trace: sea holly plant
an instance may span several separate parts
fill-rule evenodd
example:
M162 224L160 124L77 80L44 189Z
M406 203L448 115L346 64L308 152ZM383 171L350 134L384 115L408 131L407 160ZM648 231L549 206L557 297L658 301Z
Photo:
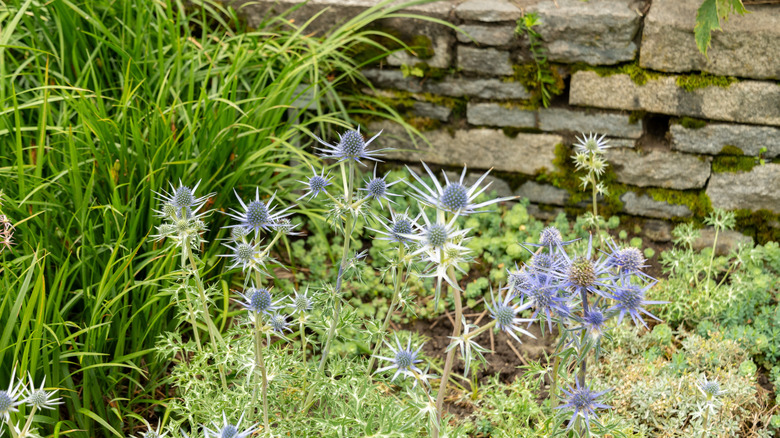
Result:
M0 418L7 428L11 438L23 438L39 436L33 428L34 416L37 411L45 409L50 410L56 409L62 402L60 398L56 397L56 390L49 391L45 389L45 377L40 386L36 388L32 376L28 374L29 384L25 384L23 378L16 379L16 369L13 368L8 387L4 390L0 390ZM20 427L22 419L18 418L19 412L19 407L24 405L30 408L23 426ZM0 424L0 434L4 433Z
M591 133L588 135L582 134L582 136L577 138L578 142L574 144L575 154L573 158L577 171L586 171L586 174L580 177L581 185L583 190L591 189L592 199L592 215L588 218L596 230L598 230L600 219L598 213L598 206L597 199L598 195L607 195L607 189L603 182L600 181L608 165L604 155L609 146L603 135L599 137L598 135Z

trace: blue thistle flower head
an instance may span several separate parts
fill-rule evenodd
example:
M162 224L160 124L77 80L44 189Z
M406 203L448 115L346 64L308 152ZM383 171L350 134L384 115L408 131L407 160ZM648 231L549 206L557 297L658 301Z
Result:
M648 312L644 307L648 305L659 304L666 304L666 302L660 301L651 301L645 300L645 294L648 289L655 285L655 282L651 282L643 287L623 281L614 291L611 297L616 303L607 311L615 311L619 312L618 319L618 325L627 313L638 327L640 324L646 328L648 326L642 317L643 314L659 321L661 320Z
M196 219L208 213L206 212L202 213L196 216L195 213L202 208L213 194L209 194L202 197L196 197L195 193L200 183L200 181L192 188L183 185L180 180L179 187L175 187L172 183L169 183L171 191L167 192L163 190L160 192L155 192L162 204L161 209L156 211L159 217L167 218L173 221L183 219Z
M458 182L451 182L444 187L441 197L441 203L448 211L459 211L463 209L468 205L469 197L467 188Z
M299 200L309 195L311 200L312 199L325 191L328 186L331 185L330 180L331 179L330 175L325 175L324 168L319 175L317 173L313 166L311 167L313 175L306 181L297 181L300 183L308 187L308 191L297 200Z
M308 288L304 293L300 294L296 291L294 292L295 294L292 300L292 304L295 312L302 315L310 311L313 306L313 302L312 298L308 296Z
M256 425L250 427L246 429L242 430L241 425L243 418L243 413L239 421L234 425L228 421L224 412L223 413L223 425L213 422L214 429L203 427L205 438L245 438L251 435L256 431L257 427Z
M24 389L23 381L15 382L15 373L16 369L14 368L10 379L8 388L5 390L0 390L0 418L4 418L6 422L10 422L10 412L18 412L17 406L21 405L24 401L19 399Z
M597 399L604 394L611 390L596 392L585 386L580 386L579 380L575 380L576 384L575 388L569 386L568 390L561 388L566 397L566 403L556 408L557 409L569 410L573 411L572 417L570 418L567 430L571 429L574 426L577 416L581 416L584 420L585 427L589 430L591 421L598 420L596 413L596 409L611 409L611 406L600 403Z
M551 247L555 247L559 246L563 244L563 238L561 232L555 227L551 226L542 230L540 237L540 244L546 246Z
M286 212L293 207L290 206L274 213L275 206L272 205L275 198L275 192L267 202L261 201L259 194L259 189L256 189L256 197L247 204L245 204L235 191L234 191L243 209L242 212L234 210L227 215L239 222L239 223L230 227L240 227L254 231L257 237L261 230L266 231L276 228L280 220L286 218L291 214Z
M426 239L429 246L436 248L440 248L444 246L447 241L448 235L448 231L446 225L438 223L430 224L426 230Z
M517 313L530 307L530 303L521 306L517 306L512 303L514 296L508 293L502 301L500 297L496 299L491 291L492 306L487 306L492 318L496 321L496 327L511 336L519 343L521 342L517 334L523 334L532 338L536 338L533 334L521 328L519 324L525 322L532 322L532 319L525 319L517 318Z
M279 313L275 313L269 318L268 323L274 332L278 334L282 334L286 331L293 331L289 326L291 325L287 321L287 316Z
M254 315L259 314L263 314L270 315L281 307L277 305L283 300L274 301L271 294L270 290L262 287L258 288L253 286L249 288L240 296L245 299L241 303L247 311Z
M532 315L532 319L536 319L540 312L545 317L550 333L557 316L567 316L570 312L568 305L569 298L558 294L560 290L559 286L553 277L548 275L540 275L534 274L529 276L530 285L522 296L524 301L528 299L528 305L535 310ZM540 319L543 327L544 320Z
M383 229L368 228L381 235L380 240L386 240L408 246L413 241L409 236L413 235L420 228L417 222L417 218L412 219L408 215L408 210L403 213L398 213L391 208L390 209L391 216L389 220L381 216L374 216L375 220L381 224Z
M377 370L375 374L394 369L396 370L390 381L394 381L399 375L415 378L415 372L418 376L422 374L422 370L415 365L423 360L417 359L418 355L422 348L422 344L416 351L411 348L411 338L408 342L406 348L402 347L398 338L396 336L396 346L391 345L385 341L385 345L389 347L392 352L393 356L391 357L375 356L376 358L390 362L390 365Z
M589 308L587 313L582 318L582 328L584 328L589 335L596 339L600 338L606 328L605 324L608 318L607 317L601 308L594 304L594 305Z
M361 160L367 160L378 161L377 154L385 149L371 151L367 149L370 143L380 135L381 131L366 142L359 130L350 130L340 135L340 141L335 145L331 145L316 137L317 141L326 147L317 148L323 158L328 158L335 159L339 161L354 161L358 163L363 164Z
M532 285L531 274L523 270L520 270L516 264L514 272L507 269L507 289L514 292L518 292L522 294L526 293Z

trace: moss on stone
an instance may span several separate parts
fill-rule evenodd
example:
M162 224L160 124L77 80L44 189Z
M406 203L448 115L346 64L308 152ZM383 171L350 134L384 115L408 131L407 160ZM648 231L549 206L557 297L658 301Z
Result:
M435 54L432 40L428 36L422 35L413 35L407 44L410 50L406 51L420 59L426 60L427 59L431 59Z
M736 229L744 234L752 236L757 244L764 244L770 241L780 241L780 229L775 225L780 224L780 215L764 209L756 211L744 209L734 210L736 221Z
M718 76L705 73L694 75L682 75L676 77L676 84L681 88L688 92L691 92L695 90L712 86L727 88L732 84L738 81L734 76Z
M517 82L523 85L531 95L531 99L528 100L529 109L538 109L543 101L541 93L542 86L544 86L548 93L553 97L562 94L565 89L564 79L559 70L556 66L550 66L549 71L549 75L544 76L552 78L552 82L547 82L541 83L539 79L538 66L534 63L528 63L526 64L517 64L513 65L514 74L510 77L505 78L504 81L509 82Z
M700 129L708 125L706 121L689 117L683 117L677 120L678 124L688 129Z
M744 156L745 155L742 149L739 148L733 145L726 145L721 149L720 154L725 155Z
M718 155L713 158L712 165L712 172L716 173L731 172L746 172L751 170L756 166L760 164L759 160L755 157L731 155Z
M413 116L406 118L408 124L422 132L435 130L441 128L441 121L427 117Z
M650 80L656 79L664 76L664 74L645 69L639 66L635 60L634 62L612 66L593 66L582 64L578 64L573 67L573 71L584 70L592 71L603 77L619 74L627 74L634 83L641 86L646 84Z
M629 123L631 124L635 124L643 120L646 115L646 111L636 110L638 111L631 111L629 114Z
M646 194L656 201L665 202L671 204L685 205L689 208L695 217L705 217L712 209L712 205L709 198L706 194L704 190L679 190L659 188L645 188L637 191L640 194Z

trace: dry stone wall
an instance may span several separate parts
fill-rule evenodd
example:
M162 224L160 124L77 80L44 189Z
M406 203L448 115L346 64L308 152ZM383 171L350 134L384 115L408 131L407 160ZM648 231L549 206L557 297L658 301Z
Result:
M384 130L383 145L398 148L391 158L409 163L423 160L449 168L466 164L473 170L495 169L499 191L527 197L539 212L582 208L585 204L576 186L577 177L565 157L576 135L588 131L606 135L614 148L609 151L611 194L603 200L610 212L648 219L648 235L668 240L669 232L659 229L659 220L701 219L713 206L738 210L741 223L763 229L780 225L780 4L751 5L749 15L732 17L713 36L708 58L697 52L693 36L696 10L702 0L456 0L417 5L410 11L451 23L461 30L431 22L395 18L379 24L377 29L391 31L409 43L425 46L413 52L400 51L363 72L374 86L366 90L402 110L431 143L413 142L405 130L387 122L365 120L368 131ZM320 12L311 29L322 33L378 2L374 0L310 0L289 16L299 24ZM542 106L534 79L539 69L526 34L516 32L517 21L526 14L536 13L541 23L537 28L547 61L540 68L551 75L559 92L548 108ZM291 0L232 1L246 12L251 22L299 3Z

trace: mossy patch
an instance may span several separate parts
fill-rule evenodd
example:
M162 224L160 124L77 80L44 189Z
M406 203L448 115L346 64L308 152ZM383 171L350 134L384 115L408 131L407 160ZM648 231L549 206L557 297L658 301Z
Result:
M648 81L660 78L664 76L664 74L645 69L639 66L637 62L628 63L614 66L592 66L584 64L577 64L573 67L573 71L586 70L595 72L602 77L606 77L618 74L627 74L633 82L640 86L645 85Z
M738 147L731 145L726 145L721 149L720 154L713 158L712 167L712 171L715 173L732 172L746 172L751 170L756 166L760 164L760 159L756 157L745 156L743 151Z
M407 117L407 123L418 130L422 132L435 130L441 128L441 121L427 117L411 116L413 117Z
M780 241L780 228L771 225L780 224L780 215L764 209L756 211L742 209L734 211L736 219L736 229L744 234L752 236L758 244L764 244L770 241Z
M714 86L726 88L738 81L735 77L729 76L717 76L706 73L702 73L697 75L685 75L677 76L676 80L676 84L681 88L688 92L691 92L698 89Z
M422 35L409 35L403 34L396 28L384 26L373 26L372 30L377 33L370 37L372 42L365 42L357 44L350 51L352 56L360 63L369 63L376 62L382 59L390 52L403 49L409 54L423 60L432 58L435 54L432 40L428 36Z
M703 128L708 125L706 121L689 117L681 117L683 118L677 119L677 123L682 126L688 129L692 129L694 130Z
M532 110L540 107L543 101L542 92L542 87L549 93L551 98L562 94L565 88L563 77L556 66L549 66L549 70L545 72L544 78L548 78L548 80L540 80L539 66L533 63L519 64L513 65L514 74L510 77L503 79L508 82L517 82L523 85L530 94L531 92L531 98L528 103Z
M644 111L639 110L637 111L631 111L629 114L629 123L631 124L635 124L643 120L647 113Z
M709 213L712 209L712 205L710 200L704 190L685 190L687 191L659 188L647 188L637 191L646 194L655 200L672 204L684 205L688 207L695 217L703 217Z

